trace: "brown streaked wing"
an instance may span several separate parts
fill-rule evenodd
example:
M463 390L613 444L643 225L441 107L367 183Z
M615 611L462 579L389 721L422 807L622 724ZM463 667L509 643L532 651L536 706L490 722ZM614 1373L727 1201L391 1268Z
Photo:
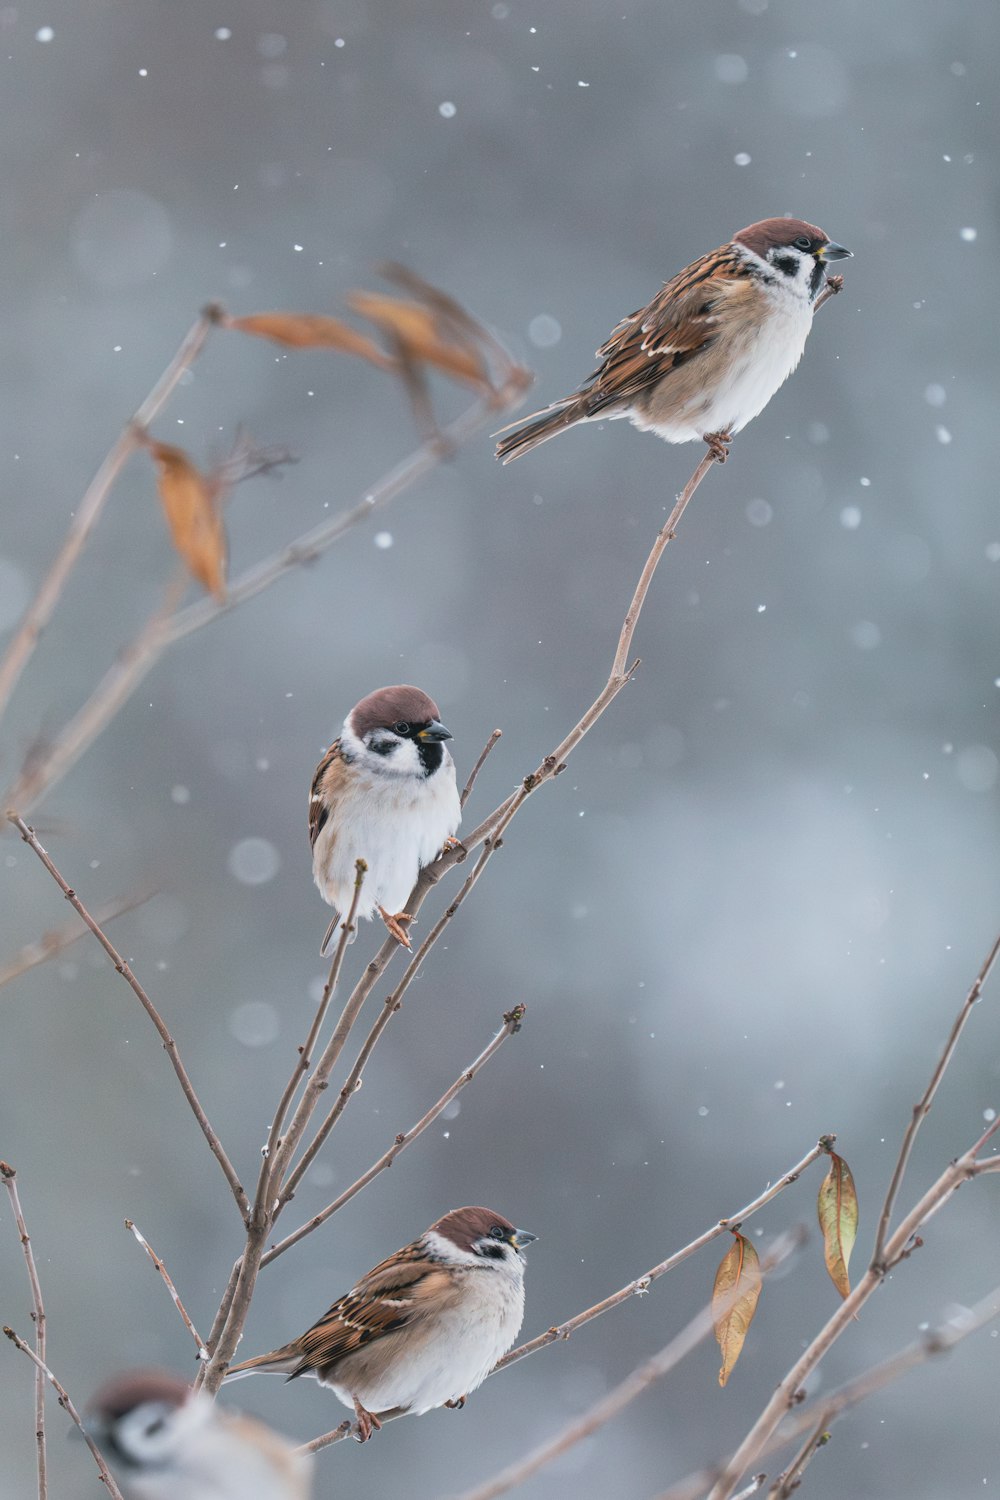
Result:
M746 276L741 261L730 246L723 246L695 261L668 282L646 307L622 321L597 353L604 362L593 378L588 406L592 413L614 404L628 404L645 389L660 382L673 367L713 343L717 309L723 297L730 292L733 282Z
M302 1359L301 1373L308 1369L325 1367L380 1338L407 1325L427 1310L428 1300L439 1304L451 1281L448 1271L427 1261L423 1250L416 1243L382 1263L364 1277L355 1288L337 1301L297 1342Z
M336 774L334 767L340 763L340 754L341 742L338 737L329 747L317 766L311 786L309 809L309 823L310 843L312 848L324 826L336 800L335 784Z

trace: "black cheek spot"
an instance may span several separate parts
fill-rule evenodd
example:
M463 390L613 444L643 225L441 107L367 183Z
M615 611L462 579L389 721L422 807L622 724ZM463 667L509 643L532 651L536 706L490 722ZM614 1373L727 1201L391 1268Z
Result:
M486 1241L479 1246L477 1253L484 1257L501 1261L505 1259L505 1249L504 1245L498 1242Z
M793 278L797 275L799 268L799 262L794 256L786 255L775 255L771 263L777 270L788 277Z

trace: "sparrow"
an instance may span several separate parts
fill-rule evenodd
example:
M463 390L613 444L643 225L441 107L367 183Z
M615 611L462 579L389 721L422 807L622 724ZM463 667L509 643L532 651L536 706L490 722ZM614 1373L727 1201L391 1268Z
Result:
M357 1441L365 1442L388 1415L419 1414L440 1406L461 1407L514 1342L522 1322L524 1301L522 1249L537 1238L486 1207L468 1206L449 1211L414 1241L376 1266L299 1338L270 1352L232 1367L226 1379L262 1372L285 1373L288 1379L313 1376L357 1415Z
M670 443L705 440L717 462L724 462L731 438L757 416L798 364L811 326L815 301L827 281L826 264L853 254L828 238L823 230L798 218L767 218L739 231L729 242L695 261L665 284L646 307L623 319L596 353L601 364L576 392L504 431L495 453L505 464L565 429L585 421L626 417L638 428L652 431Z
M155 1370L136 1370L112 1379L95 1395L86 1426L117 1476L125 1500L261 1500L307 1500L311 1492L312 1456L300 1453L261 1422L220 1409L203 1393L194 1391L175 1375Z
M454 763L445 741L452 738L432 700L415 686L397 685L379 689L361 700L348 714L339 737L327 749L314 773L308 810L315 882L323 898L336 909L320 950L325 953L339 922L349 913L357 878L356 861L364 859L366 866L356 916L370 919L377 910L394 939L408 949L411 945L405 926L412 918L402 909L421 869L452 844L462 816Z

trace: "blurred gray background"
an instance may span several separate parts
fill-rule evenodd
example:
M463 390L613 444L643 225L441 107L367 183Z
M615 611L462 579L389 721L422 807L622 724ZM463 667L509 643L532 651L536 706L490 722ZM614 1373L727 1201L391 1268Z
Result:
M362 1272L454 1204L485 1201L532 1230L525 1335L575 1313L731 1213L834 1130L860 1185L862 1265L903 1127L999 921L997 731L1000 526L997 501L995 4L796 0L502 0L50 2L0 10L4 289L0 625L11 630L101 455L210 296L238 314L274 308L336 312L383 258L401 259L464 301L536 369L535 406L575 387L612 324L687 262L764 214L804 215L854 250L844 295L820 314L801 369L705 482L656 580L636 637L643 668L554 785L534 797L408 999L288 1224L328 1201L434 1101L520 999L530 1012L523 1032L393 1171L263 1276L243 1348L256 1353L299 1332ZM618 424L580 429L503 470L486 435L317 563L174 650L35 817L63 871L92 905L151 883L161 894L112 928L173 1029L213 1122L248 1177L311 1011L327 914L311 884L304 803L315 760L356 698L383 682L414 680L438 699L464 774L494 725L505 730L470 810L475 822L559 740L603 684L624 610L656 527L699 456ZM132 1216L165 1258L194 1317L206 1329L241 1239L233 1206L145 1018L95 946L82 945L4 990L0 1154L15 1162L47 1296L51 1362L80 1402L108 1372L139 1361L193 1369L188 1337L122 1220ZM235 570L353 501L415 441L402 392L366 365L219 335L155 431L205 462L244 422L259 442L288 444L302 460L282 478L241 488L228 514ZM398 1424L363 1451L348 1443L321 1458L318 1496L436 1498L472 1483L554 1431L673 1334L708 1296L721 1247L715 1245L625 1308L488 1383L465 1410ZM521 1493L642 1499L736 1443L782 1374L837 1303L813 1244L765 1293L741 1363L721 1392L714 1344ZM805 1483L814 1500L998 1496L996 1330L889 1391L841 1423ZM148 464L133 460L14 701L2 746L5 781L39 732L57 731L152 605L173 563ZM823 1365L814 1388L829 1389L997 1282L995 1182L967 1187ZM916 1152L906 1202L979 1133L1000 1098L1000 994L979 1009ZM11 837L2 849L2 959L69 915L53 884ZM0 1353L5 1497L34 1493L30 1367L6 1346ZM319 1388L253 1381L233 1397L303 1439L339 1422L342 1410ZM97 1496L98 1478L51 1406L52 1495ZM0 1310L22 1332L29 1326L25 1273L7 1209L0 1204ZM752 1224L762 1239L815 1214L816 1170ZM349 956L356 975L379 938L367 930ZM441 383L443 416L466 398Z

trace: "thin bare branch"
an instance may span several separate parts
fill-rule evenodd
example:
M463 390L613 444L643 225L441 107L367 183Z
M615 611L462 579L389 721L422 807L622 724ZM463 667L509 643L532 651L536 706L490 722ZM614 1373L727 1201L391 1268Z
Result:
M755 1476L749 1485L736 1496L735 1495L734 1500L750 1500L750 1497L759 1492L766 1480L766 1474L762 1473Z
M262 1212L281 1185L281 1177L295 1143L286 1152L280 1134L289 1106L301 1080L312 1064L312 1054L340 975L347 946L356 930L356 915L367 866L363 859L356 860L356 876L350 908L341 922L341 931L329 973L315 1015L298 1060L276 1110L269 1133L258 1183L255 1212ZM298 1140L308 1123L308 1118L299 1129Z
M462 1493L457 1500L492 1500L516 1487L615 1417L650 1386L677 1366L711 1333L718 1317L739 1299L741 1289L735 1286L727 1297L715 1305L704 1308L658 1353L638 1367L580 1417L573 1420L552 1437L484 1483ZM765 1277L788 1258L806 1239L805 1231L801 1229L779 1239L761 1262L761 1272Z
M1000 935L998 935L961 1006L933 1072L926 1091L914 1107L911 1120L907 1128L880 1214L872 1262L877 1265L882 1263L892 1212L910 1157L919 1128L929 1112L938 1088L949 1065L961 1035L974 1007L981 997L982 991L1000 952Z
M488 841L473 869L449 906L412 957L395 989L387 998L333 1107L289 1176L282 1190L278 1212L291 1198L354 1094L360 1086L361 1077L374 1048L392 1017L400 1008L403 995L420 969L425 959L480 877L496 846L493 841ZM340 1047L341 1052L371 986L363 979L345 1008L344 1017L350 1017L343 1031ZM418 907L417 901L409 901L406 908L413 913Z
M510 363L515 373L495 395L472 406L375 483L359 503L304 534L228 583L225 600L207 597L175 612L156 611L120 655L79 711L58 734L40 762L27 769L4 801L28 813L59 777L63 776L102 732L123 703L131 696L169 647L263 591L288 572L317 560L331 545L412 486L494 419L498 407L504 411L519 400L525 387L525 373Z
M825 1154L836 1137L826 1135L794 1166L773 1184L731 1217L723 1219L648 1271L604 1299L559 1325L550 1328L544 1333L512 1350L499 1361L490 1374L497 1372L554 1342L567 1339L579 1328L634 1297L644 1295L652 1283L673 1269L715 1239L738 1228L748 1219L799 1179L802 1173L819 1157Z
M798 1403L803 1384L841 1335L854 1322L858 1312L884 1280L887 1270L905 1261L919 1245L918 1232L950 1199L956 1189L976 1175L976 1154L1000 1128L999 1116L969 1149L948 1166L904 1218L886 1242L883 1259L879 1264L872 1263L851 1293L840 1305L783 1378L754 1424L719 1475L709 1495L709 1500L730 1500L742 1474L762 1453L788 1412Z
M134 673L136 664L142 661L150 647L158 640L186 588L186 578L179 572L168 585L162 601L136 635L123 649L79 710L69 720L52 742L32 753L14 784L4 795L5 805L29 812L37 804L42 795L58 783L77 762L127 700L135 686Z
M4 1334L16 1347L30 1359L56 1391L59 1404L64 1409L81 1432L94 1458L111 1500L123 1500L121 1493L99 1449L87 1431L69 1395L48 1367L31 1348L13 1329L5 1325L2 1330Z
M39 1276L17 1189L15 1167L0 1160L0 1174L9 1197L13 1216L22 1246L32 1298L32 1317L35 1324L35 1343L38 1362L35 1372L35 1426L38 1491L38 1500L47 1500L47 1465L44 1398L45 1390L44 1364L46 1357L46 1320Z
M197 1331L180 1298L162 1260L132 1220L125 1219L125 1225L145 1252L162 1279L183 1323L194 1340L196 1346L198 1359L204 1362L209 1359L209 1352Z
M525 1014L525 1006L519 1005L504 1015L504 1024L483 1051L459 1076L440 1098L409 1130L397 1134L388 1150L333 1202L268 1251L261 1259L263 1268L322 1224L367 1186L375 1177L392 1165L399 1155L430 1126L463 1088L467 1086L498 1051L506 1040L519 1031Z
M486 760L499 740L502 736L502 731L498 728L493 731L486 743L471 772L461 795L460 804L463 810L473 789L479 774Z
M110 941L99 924L61 874L35 834L16 811L7 812L7 820L18 830L22 839L32 850L109 957L116 971L125 979L156 1029L185 1096L211 1150L226 1178L243 1218L250 1214L250 1205L237 1175L197 1096L180 1056L176 1043L142 985L138 981L127 962Z
M372 485L358 504L309 531L250 568L229 583L226 602L205 599L184 608L174 618L165 634L164 646L174 643L269 587L286 573L317 560L323 552L437 467L493 419L498 408L506 409L520 400L525 387L522 372L520 380L512 380L488 401L479 401L442 429L440 436L423 442L415 451Z
M767 1500L789 1500L796 1489L800 1486L803 1472L819 1450L829 1442L830 1437L824 1418L812 1431L786 1468L779 1474L769 1490ZM738 1495L733 1500L741 1500Z
M840 274L828 275L826 284L816 301L813 309L814 315L824 304L842 291L844 284L844 277Z
M201 314L186 336L172 360L107 454L74 512L64 540L12 639L0 667L0 717L4 713L14 689L54 612L68 579L97 523L112 488L127 460L140 444L136 433L150 424L160 412L182 377L201 353L212 326L220 320L221 309L210 305Z
M0 969L0 988L66 950L87 934L88 928L73 920L59 928L45 933L35 942L25 945L6 966ZM107 904L96 912L95 920L102 925L138 907L150 899L151 892L145 892L130 898L123 898Z
M836 1389L827 1396L795 1411L786 1418L779 1431L772 1436L762 1450L762 1456L784 1447L805 1433L825 1428L844 1412L854 1407L931 1359L948 1352L967 1337L1000 1317L1000 1289L999 1285L974 1306L935 1328L879 1364ZM687 1476L657 1496L655 1500L698 1500L722 1472L723 1463L701 1469Z

